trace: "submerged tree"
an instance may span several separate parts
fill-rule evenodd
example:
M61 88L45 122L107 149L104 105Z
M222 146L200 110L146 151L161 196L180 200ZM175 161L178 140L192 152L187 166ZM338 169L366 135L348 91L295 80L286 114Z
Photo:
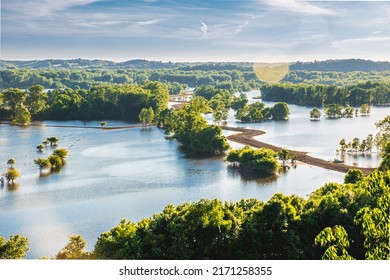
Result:
M46 158L37 158L39 159L34 159L34 163L38 165L40 172L42 172L42 170L46 169L50 169L52 165L51 164L50 160Z
M237 150L232 150L228 155L227 161L232 162L238 162L241 170L246 171L251 171L258 172L264 174L272 174L278 169L279 165L276 159L277 155L274 151L264 148L257 149L253 149L247 146Z
M139 116L139 118L142 123L145 129L147 125L151 126L150 125L153 121L155 116L154 113L153 108L151 107L147 108L145 108L141 109Z
M340 105L336 104L332 104L330 105L326 105L324 111L326 117L329 118L338 118L342 117L342 110L344 108Z
M365 103L366 104L362 104L360 107L360 113L362 116L366 116L370 115L370 109L371 109L369 104Z
M277 120L287 120L289 117L290 111L288 106L287 103L283 102L278 102L280 103L276 103L271 109L272 119Z
M51 137L49 137L46 139L50 144L52 146L56 146L60 140L58 140L60 139L54 136Z
M40 144L36 146L36 148L39 152L43 152L41 151L46 147L42 144Z
M12 183L13 184L16 179L20 177L21 177L21 175L20 171L15 168L10 168L9 167L8 172L4 173L4 175L8 183Z
M311 110L310 113L310 119L313 120L319 120L321 116L321 112L316 108L315 108Z
M9 158L11 159L8 159L7 163L10 167L11 169L15 163L16 165L16 160L13 158Z
M277 155L280 161L281 160L282 160L282 164L285 165L285 162L289 160L291 156L288 150L286 149L281 149L278 153Z

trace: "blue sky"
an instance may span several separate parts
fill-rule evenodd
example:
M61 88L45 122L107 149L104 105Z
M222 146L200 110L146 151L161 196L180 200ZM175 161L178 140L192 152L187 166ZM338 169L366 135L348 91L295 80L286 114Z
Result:
M167 61L253 61L276 62L321 60L335 58L360 58L378 60L390 60L390 1L310 1L288 0L249 0L245 1L221 0L207 1L143 0L2 0L1 29L1 59L83 58L122 61L138 58Z

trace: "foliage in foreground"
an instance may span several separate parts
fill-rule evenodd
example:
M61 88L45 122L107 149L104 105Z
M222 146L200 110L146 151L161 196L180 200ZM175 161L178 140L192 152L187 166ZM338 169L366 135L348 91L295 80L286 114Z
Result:
M322 259L389 259L389 242L390 222L388 213L390 192L390 171L382 172L377 171L355 184L343 184L329 183L317 190L306 200L299 197L276 194L266 203L253 199L242 200L236 203L205 199L192 203L186 203L177 206L169 205L160 213L136 223L130 221L122 220L119 225L99 237L95 247L94 257L106 259Z
M20 259L25 257L26 256L26 252L29 250L28 246L29 242L28 238L18 235L11 235L7 241L4 237L0 236L0 259Z

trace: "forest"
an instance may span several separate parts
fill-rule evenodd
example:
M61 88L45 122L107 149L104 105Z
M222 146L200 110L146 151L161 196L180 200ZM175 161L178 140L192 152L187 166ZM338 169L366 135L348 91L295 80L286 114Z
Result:
M30 114L33 120L45 120L49 119L56 120L98 120L111 119L133 121L138 121L138 117L142 108L152 107L155 113L162 111L167 108L169 96L167 85L157 82L147 82L141 85L121 84L123 85L97 85L87 90L81 89L56 89L45 92L43 86L39 85L32 86L27 91L16 88L12 88L8 89L1 94L2 105L0 107L0 118L5 119L14 119L19 116L19 112ZM23 121L20 123L28 123L29 121Z
M360 106L364 104L379 105L390 105L390 83L365 82L351 86L345 86L341 87L324 85L287 84L265 84L261 86L262 99L270 101L287 102L287 103L308 106L323 106L329 104L334 104L354 106Z
M204 85L211 85L230 90L243 91L258 90L263 82L254 72L255 63L244 62L240 63L178 63L142 60L134 60L117 63L101 60L73 59L75 60L47 60L25 61L0 61L0 89L15 87L26 89L36 84L40 84L49 89L66 88L79 89L88 89L93 86L106 83L113 84L131 83L136 84L141 84L147 81L158 81L168 84L170 94L176 94L186 87L194 87ZM307 63L296 62L289 65L290 70L281 82L288 83L319 84L342 86L347 86L369 81L374 82L390 82L390 68L387 62L379 62L355 60L344 60L334 61L330 60Z

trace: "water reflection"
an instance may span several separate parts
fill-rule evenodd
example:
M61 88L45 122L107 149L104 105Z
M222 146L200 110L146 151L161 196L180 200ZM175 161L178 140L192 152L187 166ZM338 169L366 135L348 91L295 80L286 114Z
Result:
M240 177L242 181L246 183L250 182L255 183L260 185L269 184L274 182L278 179L278 175L279 174L283 173L283 171L281 171L276 174L262 174L257 172L245 171L231 165L227 165L228 171L228 175L232 177Z
M6 185L6 190L10 192L14 192L19 190L20 186L20 183L15 182L13 183L8 183L4 184Z
M35 127L23 128L24 132L29 130L29 136L19 137L19 128L1 125L0 144L0 170L5 170L7 158L16 158L18 168L22 174L17 186L11 190L5 185L0 193L0 223L1 235L7 236L18 233L31 238L29 258L38 258L42 256L51 256L57 252L65 245L70 234L82 234L88 242L87 250L92 250L99 234L118 224L122 217L136 221L161 211L167 203L175 204L207 198L216 198L226 201L237 201L243 198L269 199L276 192L305 196L327 182L342 182L344 174L299 164L296 169L292 168L286 172L282 172L272 178L261 178L250 180L234 173L222 157L207 159L189 157L179 149L178 141L168 141L164 139L163 131L155 128L145 132L138 128L106 131L98 129L89 129L50 127ZM58 172L40 178L39 170L32 160L37 157L35 145L53 134L60 138L59 147L70 147L66 165ZM78 122L66 122L71 125ZM86 123L89 127L95 124ZM275 125L271 122L265 125Z

